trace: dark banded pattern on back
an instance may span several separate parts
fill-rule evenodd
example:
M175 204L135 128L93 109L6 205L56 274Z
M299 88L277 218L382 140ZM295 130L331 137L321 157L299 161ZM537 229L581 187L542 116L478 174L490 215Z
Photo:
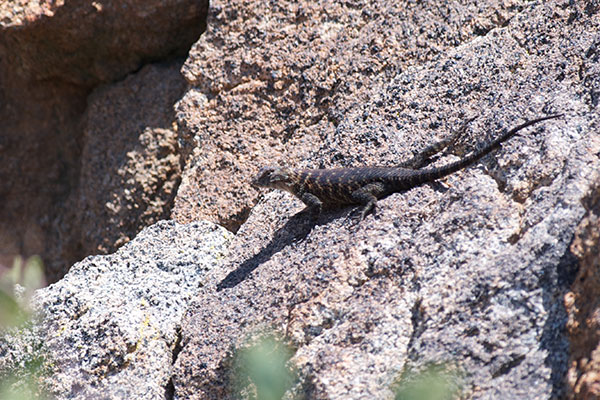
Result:
M323 205L339 205L362 204L361 218L374 207L378 199L393 193L409 189L427 182L431 182L453 173L472 164L498 147L522 129L542 121L562 116L557 114L531 120L501 134L495 139L458 161L436 168L411 169L402 167L363 167L349 168L296 170L285 167L265 167L252 182L254 186L285 190L290 192L299 198L310 208L319 213ZM437 144L431 145L426 149L424 158L428 157L445 146L453 142L456 138L451 138Z
M393 182L394 187L398 187L415 171L390 167L357 167L354 168L320 169L302 170L298 171L299 179L305 191L313 194L319 198L324 204L356 204L356 200L352 197L352 193L368 184L377 183L388 184Z

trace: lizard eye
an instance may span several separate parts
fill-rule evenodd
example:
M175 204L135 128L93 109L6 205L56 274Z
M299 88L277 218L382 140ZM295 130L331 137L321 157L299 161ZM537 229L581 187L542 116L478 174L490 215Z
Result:
M262 167L256 177L252 180L252 185L256 187L262 187L266 186L272 181L271 176L274 172L274 168L272 167Z
M273 185L279 182L283 182L289 180L289 174L287 169L279 167L274 167L268 166L262 168L259 172L256 177L252 182L252 185L256 187L274 187Z
M290 171L285 168L279 167L275 167L277 168L272 168L269 174L269 178L272 183L281 182L285 182L289 180L289 172Z

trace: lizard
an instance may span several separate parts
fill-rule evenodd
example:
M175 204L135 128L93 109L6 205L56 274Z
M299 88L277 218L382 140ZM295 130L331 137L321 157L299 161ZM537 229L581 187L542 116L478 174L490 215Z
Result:
M562 113L534 118L503 133L493 140L459 160L440 167L414 169L406 167L406 163L391 167L375 166L324 169L295 169L279 166L269 166L261 168L257 176L250 182L254 188L267 188L284 190L299 198L307 207L308 211L316 215L320 214L324 206L330 207L354 205L362 206L358 215L358 221L363 220L368 213L375 209L378 200L393 193L401 192L426 183L435 181L469 166L499 147L506 141L523 129L539 122L560 117ZM430 146L424 151L426 157L436 153L454 140L454 138Z

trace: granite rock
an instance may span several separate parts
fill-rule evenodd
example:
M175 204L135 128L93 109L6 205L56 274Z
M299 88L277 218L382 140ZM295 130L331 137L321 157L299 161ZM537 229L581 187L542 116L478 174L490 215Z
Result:
M346 152L356 149L331 142L329 136L336 135L336 129L347 113L368 101L376 87L387 82L411 65L418 65L506 23L529 2L523 1L398 1L300 2L294 1L266 2L218 0L211 2L207 22L207 30L192 48L182 72L191 86L176 108L185 166L172 217L181 222L204 219L219 223L235 232L244 221L259 194L245 183L265 163L324 166L351 162L340 156L334 159L321 156L321 145L329 143L331 151ZM361 154L372 154L365 161L381 161L368 143L361 143ZM424 119L432 119L434 113L430 112Z
M180 159L174 122L173 105L183 92L185 83L179 72L181 62L176 62L149 65L119 82L98 87L88 97L88 103L82 122L83 132L80 171L77 188L71 193L65 213L55 223L58 232L63 233L54 238L55 248L60 250L56 255L55 262L62 260L77 260L91 254L110 254L130 240L143 228L159 220L168 218L180 179Z
M0 353L6 362L0 364L6 370L17 367L32 356L31 346L44 357L49 373L42 375L44 388L57 399L154 399L172 396L171 367L178 350L181 321L191 298L203 284L206 273L222 262L232 235L223 228L207 222L180 225L171 221L162 221L145 229L132 241L113 254L104 256L91 256L73 266L67 275L58 282L36 292L32 307L38 312L36 329L31 333L4 338L0 342Z
M600 302L598 295L600 288L600 188L596 187L584 200L583 203L587 211L586 215L577 228L575 238L571 247L573 252L579 260L580 267L571 289L564 297L565 306L568 313L567 327L571 346L570 349L569 368L567 379L569 386L569 398L574 399L591 399L600 397Z
M85 203L92 215L106 215L105 202L91 206L93 199L78 199L78 188L98 187L114 194L114 187L96 184L106 179L115 182L140 172L140 165L133 166L123 159L123 174L100 167L99 174L115 173L115 176L92 176L92 181L80 171L88 165L97 165L103 161L83 157L99 155L88 148L99 141L106 150L101 156L120 153L122 144L129 144L143 134L145 128L142 107L160 117L172 112L172 103L159 110L174 92L178 98L183 82L174 82L172 70L158 67L166 76L139 70L145 65L171 60L184 55L203 30L207 5L206 0L132 1L0 1L0 144L0 263L10 265L14 256L42 255L51 282L59 279L73 263L108 246L99 239L109 230L106 238L116 243L118 239L130 238L141 226L132 227L131 220L139 215L138 209L124 216L124 226L113 225L110 218L95 220L93 224L77 225L83 215L72 215L79 201ZM107 121L87 108L89 95L96 88L106 94L113 82L117 82L113 95L120 93L120 102L98 106L104 95L93 94L90 100L98 112L106 111L112 120L111 127L121 124L119 129L103 131L99 124ZM150 188L141 195L137 182L120 182L126 189L136 193L130 197L150 204L139 203L142 209L149 211L157 208L165 195ZM145 162L154 163L154 168L164 168L164 156L155 161L151 159L153 143L164 141L165 131L150 139ZM142 218L144 226L168 214L170 207L162 207L155 215ZM156 90L139 91L149 98L135 99L143 79L147 79L146 86ZM146 128L173 130L171 116L169 121ZM166 97L151 108L149 103L159 95ZM82 229L86 237L95 239L89 243L80 240ZM115 138L116 133L129 136L122 141ZM126 78L128 74L141 75L136 79ZM166 186L173 186L172 179L166 179ZM140 126L135 126L134 118L140 118ZM127 94L124 85L131 85ZM169 82L176 86L167 88Z
M285 398L334 399L392 399L400 376L434 363L459 370L454 383L466 399L520 398L547 399L593 395L596 387L596 345L594 258L598 250L595 222L595 195L600 178L599 91L600 10L594 1L356 2L211 2L208 31L194 46L181 71L190 86L175 107L177 126L170 126L169 107L183 89L174 63L143 68L122 82L95 89L78 125L86 135L83 151L91 157L82 168L86 183L66 205L88 216L85 226L106 221L119 225L115 230L81 231L82 245L109 252L133 237L137 229L165 209L176 185L177 162L184 166L173 215L178 221L211 220L187 224L159 222L111 255L90 257L75 265L64 279L37 293L35 306L41 312L38 326L25 336L0 340L0 370L25 363L38 346L43 346L54 369L42 382L58 398L133 398L234 399L232 360L253 333L273 330L291 345L298 379ZM303 204L286 193L254 191L247 180L261 165L276 163L305 167L393 165L465 125L465 134L434 165L450 163L521 121L555 111L566 115L531 127L476 164L445 179L382 198L375 213L356 226L347 220L352 207L326 211L314 220L302 212ZM165 78L165 100L153 108L150 83ZM132 136L104 144L105 127L119 131ZM139 107L132 122L125 119L131 103ZM104 172L101 184L93 182L97 170ZM112 152L104 164L101 154Z
M282 333L297 350L292 362L300 369L300 380L292 395L314 399L387 399L393 396L392 386L402 372L432 363L458 365L463 396L476 399L565 397L570 337L566 333L567 316L562 301L577 273L577 258L569 251L575 230L585 211L580 201L600 178L597 96L598 11L580 2L522 3L497 25L408 65L387 55L382 60L397 67L392 71L374 64L371 75L358 68L363 55L359 42L376 57L378 48L387 52L395 45L377 47L368 40L370 26L383 25L389 37L404 37L399 23L387 25L387 2L344 4L352 10L346 15L315 5L261 10L215 6L210 15L216 26L194 48L210 55L211 35L227 26L228 43L244 54L214 71L201 67L205 61L193 51L183 70L193 87L179 105L179 120L189 136L191 161L184 172L181 194L201 193L194 212L178 198L174 216L236 216L244 209L240 199L253 198L247 179L262 164L278 161L291 166L393 165L448 134L475 116L450 154L437 161L436 166L457 158L525 119L546 113L564 112L562 120L548 121L525 131L476 165L441 181L415 188L379 201L379 209L356 227L346 223L350 208L325 212L315 222L302 212L303 205L287 193L265 193L241 225L223 269L213 270L191 305L183 328L183 349L174 366L175 397L180 399L232 399L230 359L248 333L266 326ZM324 37L343 48L344 38L355 35L353 61L342 62L334 51L319 53ZM302 86L324 94L319 98L328 103L317 112L318 102L298 91L297 102L285 92ZM362 93L340 89L354 101L343 106L335 100L338 88L346 88L363 77ZM289 100L289 114L261 126L261 109L274 113ZM280 35L279 45L296 42L302 48L284 47L281 54L268 54L269 35ZM263 28L238 31L238 17ZM295 51L307 68L294 68ZM337 71L360 71L335 80ZM235 176L229 189L223 187L226 176ZM355 25L353 16L360 15L367 23ZM428 12L411 9L417 20ZM277 59L292 66L280 71ZM311 48L313 57L303 56L303 48ZM280 27L297 21L299 29ZM211 195L213 180L222 185ZM201 183L192 188L190 174ZM283 127L297 120L298 129ZM276 85L278 75L289 84ZM423 42L431 49L436 42Z

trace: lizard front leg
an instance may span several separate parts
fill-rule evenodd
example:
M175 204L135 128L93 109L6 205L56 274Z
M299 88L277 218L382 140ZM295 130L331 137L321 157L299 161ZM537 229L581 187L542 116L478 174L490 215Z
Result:
M321 213L323 204L319 198L313 194L308 192L303 192L298 196L303 202L307 207L308 210L312 215L317 216Z
M355 191L351 194L352 199L357 203L363 205L358 215L358 221L362 221L368 213L375 209L377 202L378 198L382 197L385 192L385 185L380 182L368 184Z

